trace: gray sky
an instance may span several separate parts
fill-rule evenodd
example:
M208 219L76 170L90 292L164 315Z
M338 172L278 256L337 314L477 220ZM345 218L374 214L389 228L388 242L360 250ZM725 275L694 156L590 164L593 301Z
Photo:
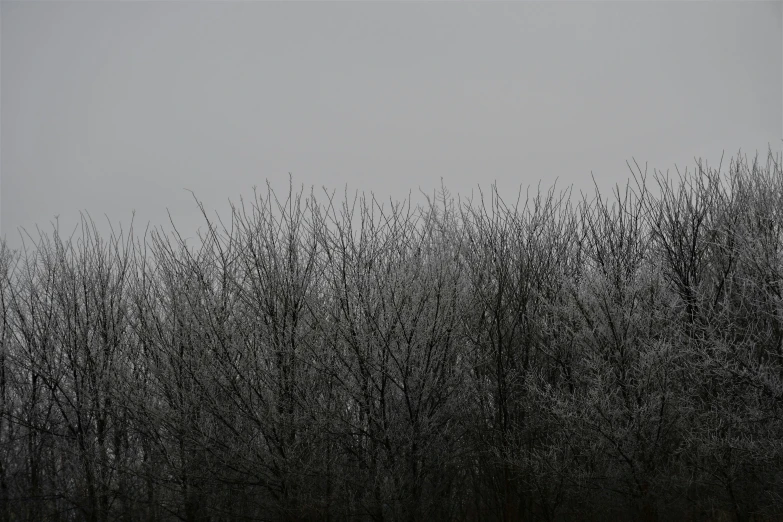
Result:
M4 2L0 3L0 231L14 248L19 245L18 227L50 229L55 214L60 216L61 231L70 230L85 208L102 227L106 215L127 225L135 208L137 229L147 223L168 225L166 207L187 236L202 224L187 187L211 209L227 217L228 201L251 195L253 185L286 189L289 171L298 185L376 192L384 200L439 187L441 177L452 193L468 194L479 184L485 188L495 179L501 189L515 196L520 185L574 185L576 190L592 188L591 171L604 189L628 179L627 159L662 169L692 165L696 155L716 165L724 148L727 159L737 151L781 150L783 134L783 2L773 2L267 3L241 2Z

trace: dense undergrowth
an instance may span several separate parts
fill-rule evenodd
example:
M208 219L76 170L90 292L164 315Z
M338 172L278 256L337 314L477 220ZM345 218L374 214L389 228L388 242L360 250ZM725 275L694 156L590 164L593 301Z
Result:
M726 172L705 168L672 179L635 170L627 188L578 200L553 191L518 201L492 190L470 202L455 200L444 190L425 207L380 205L372 196L345 200L293 191L279 199L271 190L237 206L227 221L206 219L199 246L189 248L174 230L101 236L88 218L75 236L40 235L19 252L2 249L0 289L0 520L388 520L780 520L783 503L783 169L771 152L765 162L734 159Z

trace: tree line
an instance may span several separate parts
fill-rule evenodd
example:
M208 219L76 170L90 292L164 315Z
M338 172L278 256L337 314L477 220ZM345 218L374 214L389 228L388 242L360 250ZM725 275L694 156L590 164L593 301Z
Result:
M197 246L188 245L175 229L101 234L87 215L72 236L40 233L18 251L0 250L0 520L104 521L115 520L423 521L428 520L780 520L783 503L783 169L771 150L765 162L736 157L725 172L703 166L675 177L634 169L626 187L580 199L552 190L527 197L505 197L495 187L471 200L454 199L444 187L426 205L296 191L279 198L270 188L232 207L230 219L210 218L201 205L204 222Z

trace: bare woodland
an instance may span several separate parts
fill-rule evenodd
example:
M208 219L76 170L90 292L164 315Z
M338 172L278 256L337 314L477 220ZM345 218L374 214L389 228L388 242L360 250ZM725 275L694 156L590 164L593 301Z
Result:
M669 177L633 166L627 187L580 198L552 190L518 198L491 189L466 202L442 190L424 206L292 189L283 196L267 190L235 205L229 219L205 217L196 247L173 230L119 231L103 238L88 216L74 233L29 235L20 251L0 250L0 521L264 520L275 521L781 520L783 502L783 168L771 151L765 161L736 158L721 170L700 166L693 172Z

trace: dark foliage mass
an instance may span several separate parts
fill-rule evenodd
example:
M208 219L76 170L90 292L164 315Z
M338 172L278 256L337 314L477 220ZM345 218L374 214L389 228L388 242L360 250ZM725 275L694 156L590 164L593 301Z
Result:
M0 520L199 520L535 521L539 520L780 520L783 506L783 169L771 152L765 162L734 159L726 172L705 167L672 179L636 168L626 189L579 199L552 191L517 200L492 191L466 203L441 190L426 207L306 194L293 190L280 200L271 190L235 207L229 221L206 218L196 247L174 232L114 233L103 239L88 217L71 237L41 234L18 253L3 247L0 257Z

